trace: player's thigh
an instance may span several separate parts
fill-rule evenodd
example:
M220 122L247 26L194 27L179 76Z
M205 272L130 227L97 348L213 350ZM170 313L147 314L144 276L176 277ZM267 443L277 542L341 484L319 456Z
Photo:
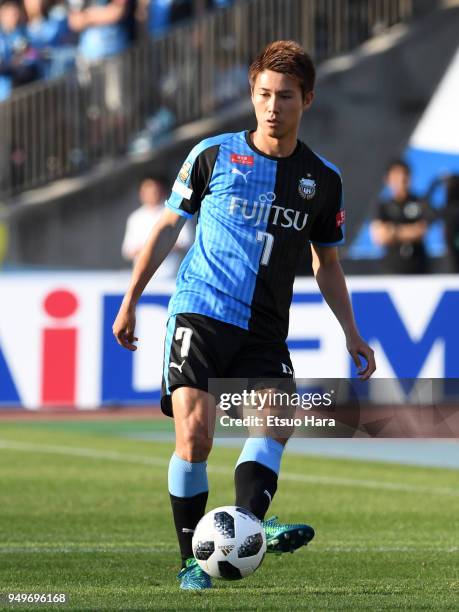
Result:
M294 377L294 371L289 351L285 341L264 341L248 333L245 341L233 358L230 364L226 375L230 377L270 379L274 381L278 380L282 383L287 380L292 380Z
M257 424L248 428L250 436L258 436L271 437L284 445L295 429L292 424L295 414L295 408L292 397L296 390L293 367L287 345L283 342L264 342L257 339L249 338L242 350L237 354L228 375L235 378L242 378L247 380L247 392L256 391L255 403L250 402L244 405L244 416L259 417L247 421Z
M190 387L209 392L209 380L221 377L233 355L238 351L244 331L234 326L203 315L186 313L169 317L167 325L164 354L164 362L162 386L161 409L167 416L173 416L171 397L174 390L183 387Z

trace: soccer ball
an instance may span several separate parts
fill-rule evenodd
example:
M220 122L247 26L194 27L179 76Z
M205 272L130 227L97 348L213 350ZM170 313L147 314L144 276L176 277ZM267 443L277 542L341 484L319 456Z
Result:
M193 553L199 565L206 573L215 578L222 578L230 580L237 580L249 576L260 566L266 551L266 537L261 523L256 516L244 508L233 506L223 506L208 512L200 521L196 527L192 541Z

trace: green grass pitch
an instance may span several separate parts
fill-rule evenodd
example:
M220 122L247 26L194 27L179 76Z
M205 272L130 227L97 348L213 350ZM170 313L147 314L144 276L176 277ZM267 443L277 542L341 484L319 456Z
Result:
M305 520L316 528L316 537L310 545L292 555L267 556L259 572L240 582L215 581L215 589L202 593L180 593L175 576L178 569L178 551L170 515L166 484L167 466L172 449L172 443L140 441L125 437L125 432L150 431L161 426L161 421L109 421L99 422L52 422L0 423L0 592L67 593L70 601L64 606L8 606L3 598L0 609L83 610L360 610L450 610L459 608L458 543L459 493L457 471L345 460L336 460L285 454L279 488L271 509L285 521ZM211 455L209 473L211 490L208 508L233 503L232 470L239 450L217 447Z

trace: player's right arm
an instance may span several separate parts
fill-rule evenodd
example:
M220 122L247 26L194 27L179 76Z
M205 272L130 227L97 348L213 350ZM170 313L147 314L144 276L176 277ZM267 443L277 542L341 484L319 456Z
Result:
M186 221L186 217L179 215L167 207L159 220L154 226L145 244L140 253L133 270L129 287L124 297L119 311L112 328L117 342L123 347L135 352L136 347L134 343L137 339L134 335L136 319L135 314L136 305L146 286L163 261L172 249L182 228Z
M211 172L212 161L206 154L209 144L215 144L213 139L207 139L195 146L188 156L180 170L169 197L165 204L165 210L159 221L154 227L145 245L140 253L133 270L130 284L112 328L117 341L122 346L132 351L137 349L134 343L137 339L134 335L135 325L135 311L136 305L143 291L157 269L173 247L187 218L191 218L199 209ZM212 160L215 161L216 151Z

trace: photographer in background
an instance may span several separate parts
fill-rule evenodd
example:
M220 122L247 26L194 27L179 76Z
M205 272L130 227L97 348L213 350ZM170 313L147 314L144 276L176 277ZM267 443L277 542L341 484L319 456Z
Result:
M428 272L428 259L424 244L424 238L426 234L430 217L428 206L410 191L411 173L409 166L403 160L394 160L389 164L386 174L385 181L386 189L378 203L376 216L371 225L371 234L375 243L386 248L384 263L385 272L389 274L423 274Z

